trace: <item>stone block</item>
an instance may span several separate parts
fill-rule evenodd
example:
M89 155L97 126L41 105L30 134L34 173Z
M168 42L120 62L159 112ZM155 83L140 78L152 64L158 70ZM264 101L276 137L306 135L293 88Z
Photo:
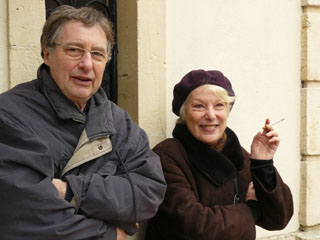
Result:
M307 8L302 17L302 68L301 72L302 76L302 80L309 81L320 81L320 69L319 67L320 57L320 9L309 8L311 9Z
M277 235L265 237L259 238L256 239L258 240L296 240L295 234L293 233L289 233L287 234Z
M138 104L139 120L139 124L148 134L151 146L153 146L157 143L165 138L166 128L166 70L165 66L166 56L166 15L165 0L139 0L137 3L138 23L137 28L138 58L138 86L139 100ZM153 21L149 21L149 19L153 19Z
M40 44L40 36L45 19L45 0L20 0L18 1L8 1L8 13L9 11L8 20L9 24L8 28L9 34L9 41L11 45L22 46L28 45L32 45L36 46Z
M10 88L20 83L32 80L36 78L37 74L37 70L39 66L42 62L42 59L40 55L40 46L33 48L11 48L9 52L9 56L10 62L15 64L9 64L10 82Z
M320 231L312 231L310 232L301 232L296 234L296 240L319 240L320 238Z
M1 74L0 85L0 93L5 91L8 90L9 86L8 75L8 46L7 25L7 1L0 1L0 70Z
M320 0L302 0L302 6L320 6Z
M318 184L320 181L320 174L319 176L320 168L320 157L311 161L307 156L305 160L301 164L301 178L300 201L300 212L299 210L300 218L300 224L303 226L314 226L320 224L320 193Z
M45 0L20 0L18 1L7 1L8 5L8 34L9 56L9 87L12 87L19 83L31 80L35 78L37 69L39 65L42 61L40 55L40 38L42 30L42 27L45 21Z
M316 88L303 88L301 94L301 153L304 155L320 155L320 117L319 119L320 113L320 100L319 102L320 94L320 87Z

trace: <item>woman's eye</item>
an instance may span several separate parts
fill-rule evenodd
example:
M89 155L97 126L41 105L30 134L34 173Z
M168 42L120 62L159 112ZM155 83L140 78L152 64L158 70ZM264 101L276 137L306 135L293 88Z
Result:
M216 108L220 109L225 107L227 105L223 103L218 103L217 105L216 103Z
M193 106L195 107L194 108L198 109L203 107L203 105L201 104L197 104Z

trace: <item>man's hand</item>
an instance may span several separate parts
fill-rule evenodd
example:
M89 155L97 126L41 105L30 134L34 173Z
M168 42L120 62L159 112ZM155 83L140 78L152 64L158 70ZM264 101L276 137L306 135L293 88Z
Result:
M126 240L128 236L127 235L123 230L117 227L117 240Z
M55 177L52 181L53 184L56 188L58 192L59 196L61 199L65 199L67 184L66 182L59 180L61 179L55 179Z

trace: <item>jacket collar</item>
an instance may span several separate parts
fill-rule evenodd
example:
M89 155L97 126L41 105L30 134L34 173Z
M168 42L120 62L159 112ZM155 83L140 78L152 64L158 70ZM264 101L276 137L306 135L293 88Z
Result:
M106 135L114 134L115 130L113 126L113 120L111 110L111 102L107 98L105 93L103 89L101 88L95 93L87 103L86 109L88 110L87 113L80 111L78 107L61 92L61 91L50 74L50 69L47 65L43 64L39 68L37 74L37 83L39 88L48 100L55 111L59 119L64 120L73 120L73 121L86 124L85 128L89 139L95 138Z
M243 169L244 165L244 158L242 154L242 148L236 135L231 129L227 128L225 132L227 136L227 140L221 152L217 151L209 145L201 142L196 139L189 131L186 125L182 124L177 124L173 132L173 136L181 142L189 156L190 163L204 174L215 184L219 186L232 177L235 172Z

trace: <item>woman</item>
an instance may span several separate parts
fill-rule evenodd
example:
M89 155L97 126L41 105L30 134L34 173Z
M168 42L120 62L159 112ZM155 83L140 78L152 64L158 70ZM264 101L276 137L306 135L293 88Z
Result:
M174 88L174 98L172 104L172 110L179 118L173 132L173 138L165 140L156 146L154 150L160 157L168 187L165 198L156 216L149 222L146 239L151 240L246 240L255 239L255 224L269 230L277 230L285 227L293 214L293 207L292 196L289 188L282 180L279 174L273 165L273 157L278 147L280 141L278 135L270 125L269 119L266 120L264 130L254 137L251 147L251 155L242 148L236 135L227 125L227 118L235 100L235 95L230 82L220 71L212 71L196 70L188 73Z

